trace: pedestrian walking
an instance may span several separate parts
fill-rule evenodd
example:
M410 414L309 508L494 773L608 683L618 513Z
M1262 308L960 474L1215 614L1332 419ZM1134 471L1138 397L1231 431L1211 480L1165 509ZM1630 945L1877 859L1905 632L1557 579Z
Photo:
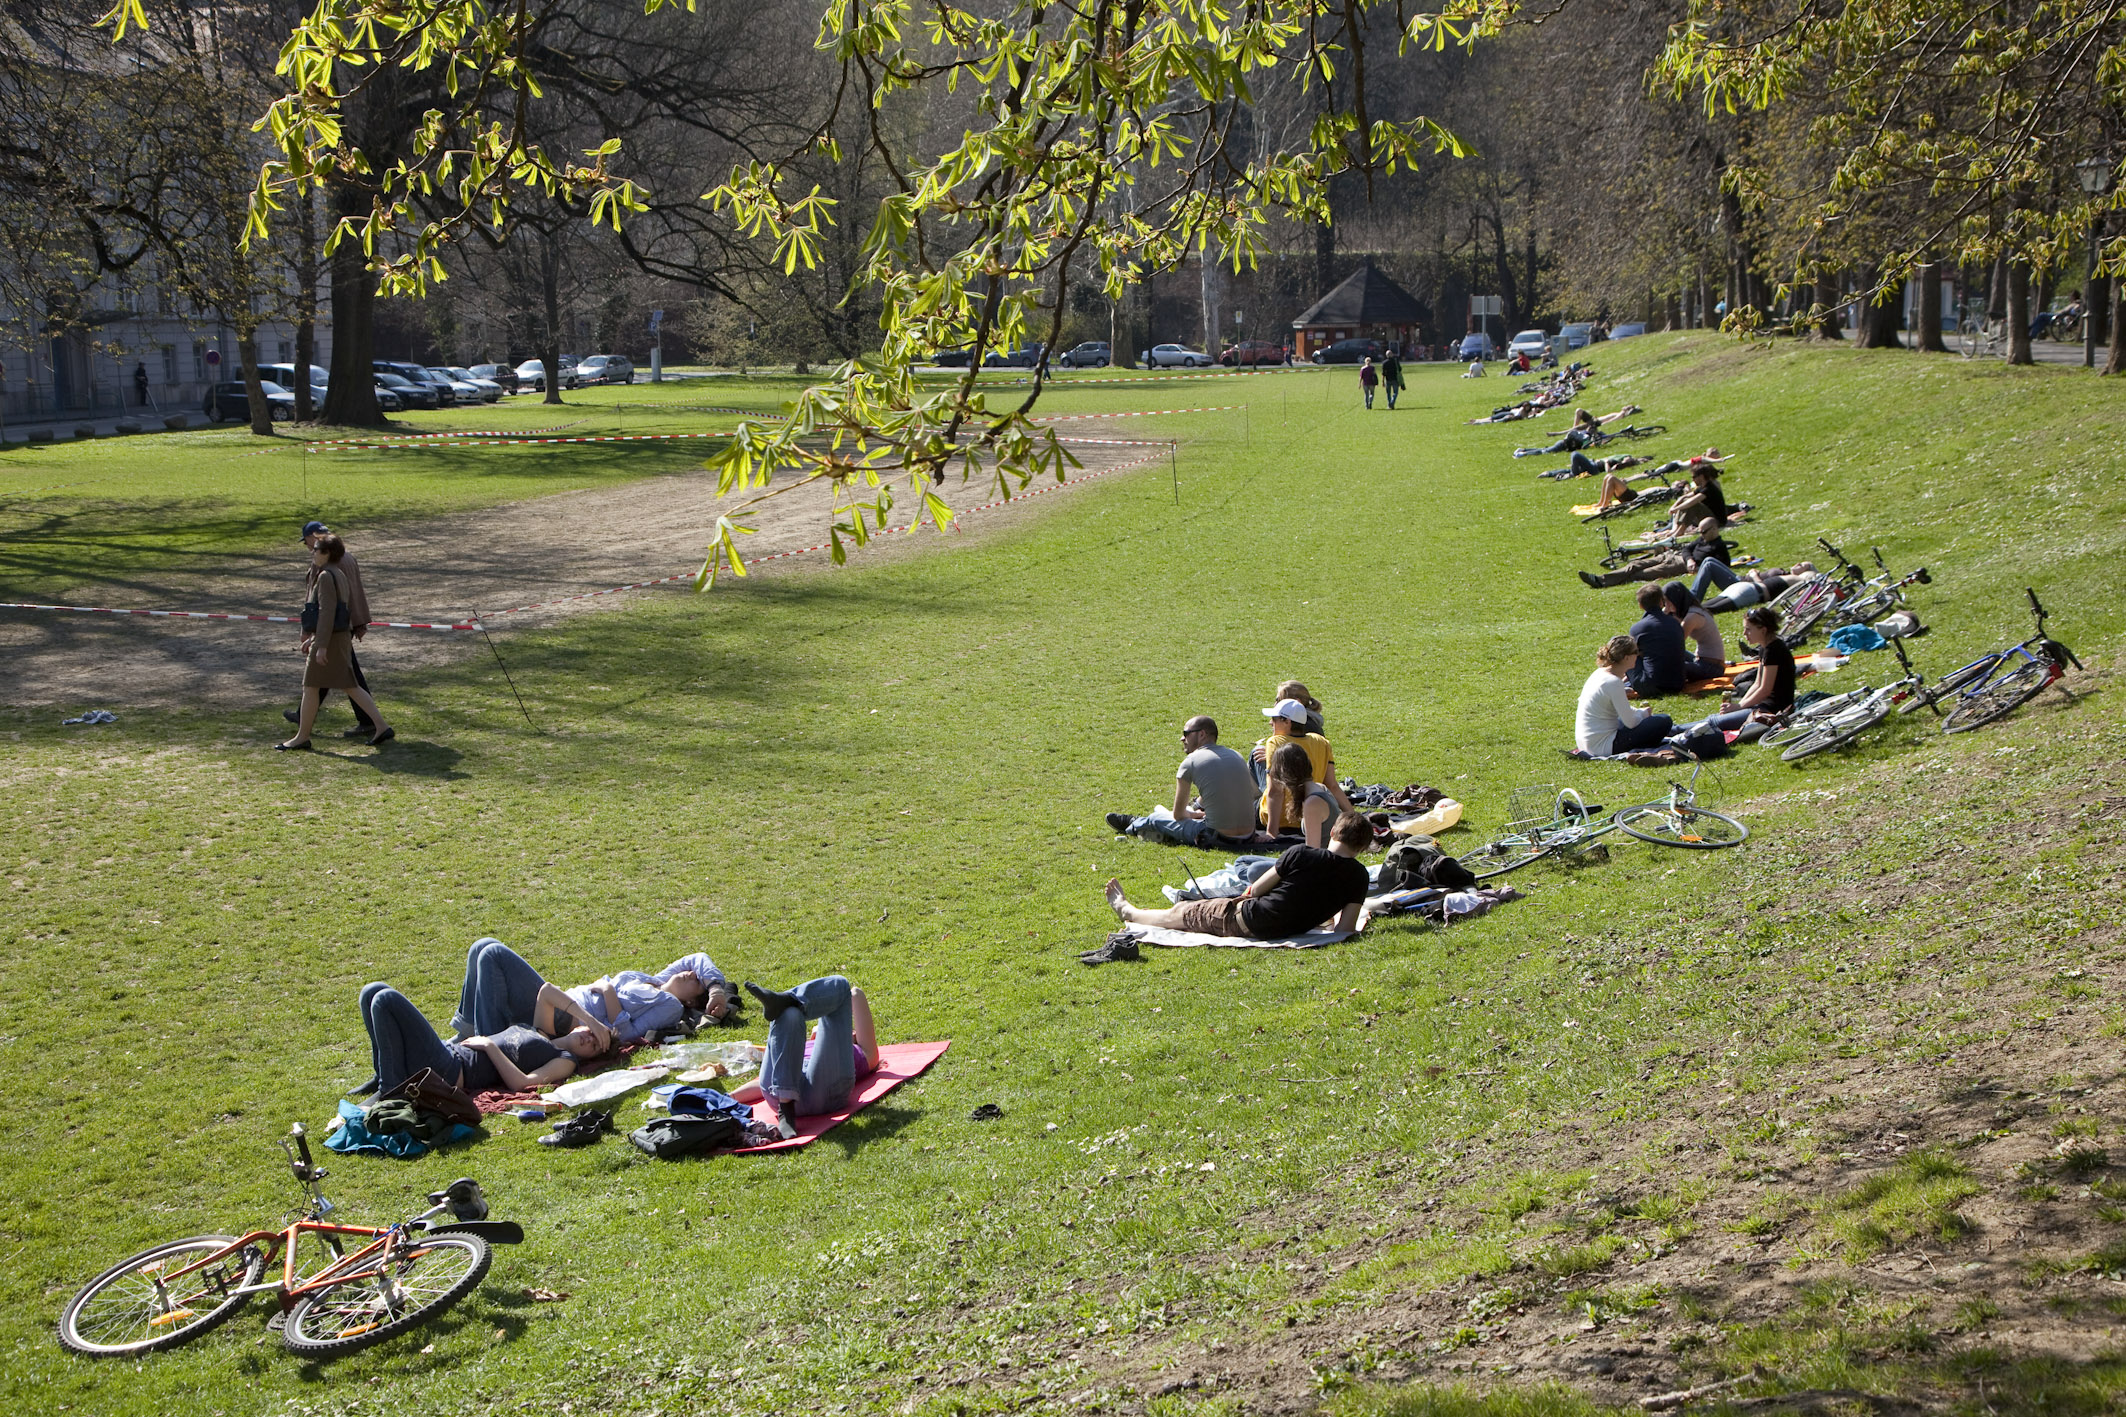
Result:
M147 407L149 402L149 377L143 361L137 363L133 376L137 405L143 408Z
M1396 346L1390 346L1383 361L1381 375L1387 406L1390 411L1395 409L1398 398L1404 387L1404 379L1402 363Z
M1359 378L1364 399L1365 407L1369 410L1373 408L1375 392L1379 381L1379 373L1370 356L1362 360L1359 372Z
M383 722L370 693L358 683L353 663L352 584L341 564L345 558L345 545L338 536L325 532L317 536L312 546L313 581L301 618L305 633L301 648L304 659L303 697L294 738L275 744L277 751L310 751L311 732L325 692L333 688L343 690L366 720L378 725L369 742L378 747L396 737L393 729Z
M370 613L360 569L355 556L345 550L342 541L342 554L336 563L348 586L347 600L352 642L359 642L366 634ZM314 556L321 539L332 534L323 522L311 520L303 528L301 542L314 554L305 583L314 591L321 572ZM364 705L349 694L358 721L355 726L344 731L342 737L375 739L377 725ZM350 642L348 658L354 684L367 696L369 687ZM284 719L291 723L300 723L298 710L284 710ZM319 695L319 707L329 695L328 689ZM306 729L301 736L308 740Z

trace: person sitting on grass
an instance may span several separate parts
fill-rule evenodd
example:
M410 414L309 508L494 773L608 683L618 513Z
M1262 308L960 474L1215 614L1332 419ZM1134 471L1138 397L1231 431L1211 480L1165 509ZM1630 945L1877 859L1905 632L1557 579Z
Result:
M1333 929L1344 934L1354 930L1370 884L1366 867L1355 858L1373 842L1372 823L1354 811L1344 811L1330 827L1329 847L1294 846L1281 853L1273 867L1256 878L1243 896L1180 902L1164 909L1142 909L1129 903L1118 879L1109 879L1104 888L1108 903L1122 922L1224 937L1275 940L1306 934L1334 917Z
M1692 526L1708 518L1724 528L1734 511L1725 497L1716 466L1702 463L1691 470L1692 488L1675 502L1671 513L1674 527Z
M574 1072L579 1062L597 1058L606 1051L590 1028L581 1026L552 1039L524 1025L446 1043L400 991L379 982L366 985L359 993L358 1006L371 1043L373 1072L371 1083L362 1090L388 1095L422 1069L433 1069L441 1078L469 1093L492 1091L527 1092L562 1081Z
M1631 701L1625 683L1638 661L1638 648L1631 634L1613 636L1596 652L1597 666L1584 683L1577 704L1575 741L1579 752L1598 758L1661 746L1674 728L1669 715L1652 713Z
M1296 743L1307 752L1313 769L1311 780L1327 788L1343 811L1353 810L1336 778L1332 747L1324 736L1306 730L1310 712L1302 700L1286 697L1262 712L1270 719L1271 736L1255 745L1267 778L1259 805L1260 819L1272 833L1296 829L1299 825L1295 807L1287 807L1283 788L1267 773L1276 751L1287 742Z
M1760 665L1747 692L1722 699L1722 709L1688 730L1693 734L1706 730L1737 731L1744 740L1754 739L1793 708L1797 668L1791 649L1779 638L1780 616L1768 606L1754 606L1745 613L1744 639L1760 652Z
M1670 613L1660 587L1650 584L1640 586L1636 598L1643 615L1629 630L1638 656L1635 667L1625 675L1628 688L1641 699L1678 692L1686 681L1687 654L1681 622Z
M1282 805L1284 815L1300 832L1305 844L1326 849L1330 827L1340 810L1337 796L1313 778L1312 761L1305 748L1298 743L1288 741L1276 749L1271 759L1270 788Z
M1713 617L1683 583L1674 580L1663 587L1663 597L1672 613L1677 617L1693 652L1685 664L1686 683L1718 678L1726 672L1723 638Z
M880 1063L875 1024L867 996L842 975L815 978L785 992L768 990L748 980L743 987L758 1001L767 1022L767 1041L759 1078L730 1091L733 1099L745 1103L768 1102L776 1117L777 1131L786 1139L797 1136L794 1118L836 1113L846 1107L857 1080L874 1072ZM806 1024L814 1020L819 1025L808 1042Z
M468 953L458 1010L451 1023L460 1036L470 1033L493 1034L513 1026L527 1026L550 1038L581 1025L598 1037L601 1051L609 1051L615 1041L633 1042L677 1027L689 1009L719 1021L733 1009L736 993L706 955L691 955L654 976L640 971L620 971L565 991L547 982L533 966L500 941L487 936L475 942Z
M1116 812L1106 814L1108 826L1124 834L1178 839L1184 845L1243 845L1255 832L1258 789L1246 759L1218 742L1218 725L1207 715L1189 718L1180 732L1185 756L1177 767L1172 824ZM1197 805L1189 802L1193 791Z

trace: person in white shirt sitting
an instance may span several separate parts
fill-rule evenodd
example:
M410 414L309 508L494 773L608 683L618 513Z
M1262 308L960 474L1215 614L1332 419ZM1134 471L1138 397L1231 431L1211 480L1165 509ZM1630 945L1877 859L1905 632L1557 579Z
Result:
M1598 668L1589 675L1579 695L1576 719L1576 742L1578 750L1598 759L1636 750L1660 748L1675 727L1669 715L1653 713L1630 700L1625 681L1638 658L1637 642L1628 633L1612 637L1596 653Z

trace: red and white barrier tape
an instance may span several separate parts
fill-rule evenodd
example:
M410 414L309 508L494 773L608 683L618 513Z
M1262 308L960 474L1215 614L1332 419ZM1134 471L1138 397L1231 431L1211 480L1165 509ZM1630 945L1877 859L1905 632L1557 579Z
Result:
M1187 408L1071 415L1032 415L1035 421L1049 422L1076 421L1199 413L1217 411L1238 411L1247 409L1250 405L1228 405Z
M0 609L70 613L125 615L161 618L300 624L300 616L81 606L9 602L0 602ZM491 612L481 618L520 613L693 579L698 572L688 571L668 576ZM958 515L994 509L1014 501L1066 489L1094 479L1139 467L1156 459L1158 453L1150 453L1131 461L962 510ZM438 631L468 631L482 628L478 620L454 623L370 621L367 627ZM761 556L748 562L749 567L829 549L831 542ZM920 518L909 526L882 529L879 535L917 531L925 522ZM1165 448L1169 445L1135 442L1126 445ZM1104 441L1072 439L1083 442Z

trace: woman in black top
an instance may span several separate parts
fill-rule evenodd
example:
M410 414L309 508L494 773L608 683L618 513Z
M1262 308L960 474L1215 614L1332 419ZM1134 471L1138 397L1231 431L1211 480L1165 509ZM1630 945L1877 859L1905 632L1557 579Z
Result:
M1762 655L1753 684L1740 698L1723 698L1722 712L1709 716L1691 730L1739 731L1745 740L1753 740L1794 705L1797 668L1791 651L1779 637L1780 616L1768 606L1754 606L1745 614L1744 639Z
M1327 850L1298 845L1283 852L1274 867L1255 879L1244 896L1182 902L1166 909L1146 910L1129 904L1117 879L1106 884L1107 902L1123 922L1213 935L1264 940L1281 939L1308 933L1334 918L1329 927L1340 933L1353 932L1370 883L1367 869L1355 857L1373 841L1373 825L1356 812L1345 812L1334 821Z
M573 1073L579 1060L595 1059L604 1050L590 1029L578 1028L557 1039L548 1039L530 1027L514 1026L493 1034L446 1044L403 993L381 983L371 983L361 990L358 1005L371 1042L375 1089L385 1095L425 1067L470 1093L497 1090L523 1092L564 1080Z

